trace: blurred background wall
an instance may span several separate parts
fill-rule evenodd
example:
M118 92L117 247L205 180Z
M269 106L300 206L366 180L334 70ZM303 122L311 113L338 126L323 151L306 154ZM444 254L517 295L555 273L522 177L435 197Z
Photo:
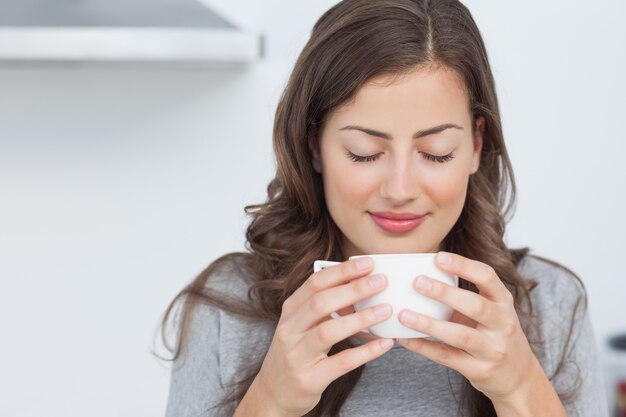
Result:
M151 356L152 341L163 311L179 290L216 257L226 252L243 249L246 223L243 206L262 201L274 168L271 139L274 110L289 73L317 18L336 1L299 1L204 0L209 5L238 26L263 32L266 38L266 57L246 69L230 70L106 67L0 67L0 358L0 415L9 417L162 416L167 401L169 368ZM626 281L621 268L626 228L626 134L622 123L626 112L626 27L622 21L626 3L615 0L593 2L467 0L467 4L484 35L497 84L506 138L519 186L519 204L506 236L511 245L528 245L537 253L562 262L580 275L586 285L599 349L604 353L606 336L626 329Z

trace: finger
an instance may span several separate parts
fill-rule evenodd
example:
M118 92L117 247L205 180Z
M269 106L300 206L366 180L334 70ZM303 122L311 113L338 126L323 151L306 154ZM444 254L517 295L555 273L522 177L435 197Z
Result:
M377 339L380 337L372 335L368 332L364 331L360 331L354 335L352 335L360 339L369 341L372 340ZM355 312L354 305L350 305L346 307L338 310L335 312L340 316L346 316Z
M296 309L312 296L318 292L366 275L373 269L373 260L369 257L364 257L346 261L334 266L328 267L312 274L286 301L283 307Z
M377 339L379 339L379 337L372 334L364 330L353 335L353 336L363 340L368 340L366 341ZM337 315L340 316L346 316L355 312L354 305L350 305L348 306L337 310ZM323 320L321 321L325 321L327 320Z
M323 360L316 365L316 369L319 373L320 377L325 381L327 385L341 376L374 359L378 358L391 349L394 343L392 339L385 339L381 338L364 344L357 347L346 349Z
M288 320L293 323L293 328L297 331L304 332L316 325L327 320L330 313L335 312L340 309L381 292L386 286L386 279L383 275L377 274L356 279L348 283L334 287L318 292L308 299Z
M502 325L503 315L498 313L498 305L479 294L461 288L455 287L425 276L418 276L414 282L414 287L419 293L453 308L453 309L474 320L490 328L497 328Z
M301 360L303 364L314 358L319 357L320 353L327 353L333 345L364 329L379 323L389 318L392 313L392 307L388 304L381 304L340 318L328 320L309 330L305 335L298 343L296 347L302 354Z
M431 341L423 338L412 338L410 339L398 339L398 343L404 347L433 361L453 369L466 376L467 372L475 361L470 355L457 349L440 342Z
M508 300L513 296L500 279L494 269L490 266L481 262L469 259L457 254L446 252L439 252L436 257L436 265L445 271L461 277L473 283L478 287L480 294L494 301L503 301Z
M450 346L461 350L476 358L488 358L493 356L491 344L486 336L478 330L462 325L445 321L439 320L407 310L402 310L399 315L399 319L402 324L414 330L434 337Z

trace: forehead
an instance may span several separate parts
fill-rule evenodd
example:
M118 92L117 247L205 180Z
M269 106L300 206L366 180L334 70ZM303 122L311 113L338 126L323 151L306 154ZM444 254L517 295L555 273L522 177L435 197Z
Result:
M351 118L357 116L367 121L382 122L381 118L393 123L405 121L409 119L415 123L436 121L455 121L460 122L469 116L469 98L463 80L454 70L442 66L435 68L422 68L403 74L386 75L373 78L364 84L350 101L338 108L331 117L335 119Z

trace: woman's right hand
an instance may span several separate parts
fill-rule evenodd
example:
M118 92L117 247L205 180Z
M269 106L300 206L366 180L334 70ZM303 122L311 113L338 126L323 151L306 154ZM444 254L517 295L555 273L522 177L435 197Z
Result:
M258 395L270 409L283 416L302 416L315 407L326 387L337 378L387 352L393 346L394 340L377 338L357 347L344 350L331 356L327 355L333 345L391 316L391 306L387 304L370 308L332 320L329 314L382 291L386 286L386 277L379 275L369 275L373 267L372 258L359 258L326 268L312 274L283 304L281 315L272 341L259 372L253 382Z

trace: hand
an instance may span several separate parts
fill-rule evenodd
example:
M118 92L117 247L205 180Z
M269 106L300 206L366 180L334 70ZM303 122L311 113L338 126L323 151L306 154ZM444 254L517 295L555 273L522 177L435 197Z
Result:
M333 345L366 328L391 317L391 305L383 305L370 308L335 319L330 318L329 314L382 291L386 286L386 277L378 276L380 285L376 287L370 285L373 277L368 275L374 266L371 258L360 258L329 267L311 275L283 304L282 311L274 336L260 370L253 383L257 391L263 391L262 397L268 402L264 405L279 415L292 416L303 416L319 402L322 393L331 382L348 372L380 356L390 349L393 344L391 339L377 339L356 347L345 350L331 356L327 355Z
M532 351L520 324L514 307L512 295L491 267L483 263L455 254L440 252L436 258L436 263L442 270L461 277L475 284L479 290L479 294L424 277L417 277L414 287L419 293L452 307L455 311L451 321L441 321L404 310L400 314L400 321L408 327L434 337L443 343L416 338L399 340L401 345L434 361L451 368L464 375L475 388L483 393L493 401L505 401L513 396L517 388L525 386L538 362Z

